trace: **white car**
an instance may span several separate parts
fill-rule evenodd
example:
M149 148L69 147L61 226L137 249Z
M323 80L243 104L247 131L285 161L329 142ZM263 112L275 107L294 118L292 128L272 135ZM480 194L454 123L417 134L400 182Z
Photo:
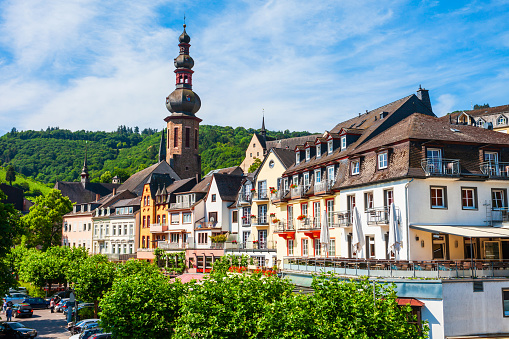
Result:
M87 325L92 323L96 323L96 325L99 321L99 319L86 319L78 322L71 328L69 328L69 329L73 334L80 333L82 329L83 328Z

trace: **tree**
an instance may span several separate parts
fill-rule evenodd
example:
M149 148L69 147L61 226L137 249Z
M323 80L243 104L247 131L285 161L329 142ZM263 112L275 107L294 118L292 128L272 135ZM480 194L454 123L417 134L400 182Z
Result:
M251 173L252 173L257 170L260 166L262 162L261 161L259 158L255 158L253 164L249 167L248 172Z
M111 183L112 181L113 176L110 171L105 171L100 177L100 182L103 183Z
M30 212L22 218L28 238L28 245L34 247L40 245L44 251L52 245L60 245L61 241L63 216L72 210L72 203L68 197L64 197L59 190L53 189L45 196L40 196L35 199L35 205L30 208Z
M127 270L132 273L126 276L121 274L114 282L110 291L105 294L100 303L101 310L101 326L107 331L112 332L115 338L169 338L173 336L174 323L178 317L181 304L180 298L186 294L186 286L179 281L172 283L157 270L147 269L149 265L134 274L132 262Z
M20 228L20 221L18 212L14 208L12 204L3 204L1 201L7 199L7 197L0 189L0 296L3 295L7 292L8 288L15 285L15 281L11 267L6 259L7 256L13 245L13 239L18 235Z
M8 167L6 173L6 182L7 180L12 187L12 182L16 180L16 174L13 166L11 165L9 166Z
M74 287L78 299L94 303L94 315L97 319L98 311L99 300L105 293L111 289L116 273L116 264L109 261L107 257L103 255L98 254L89 257L84 260L78 265L76 265L69 270L69 278L74 283Z
M490 107L489 103L486 103L482 105L478 104L475 104L473 107L474 110L486 108L489 108Z

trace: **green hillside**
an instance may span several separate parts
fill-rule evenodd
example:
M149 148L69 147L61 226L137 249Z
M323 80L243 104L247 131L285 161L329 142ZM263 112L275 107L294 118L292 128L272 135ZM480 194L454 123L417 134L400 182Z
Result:
M140 132L137 127L131 128L124 126L119 126L116 132L70 131L53 127L38 131L17 131L13 128L11 132L0 137L0 165L4 166L11 165L15 167L16 172L44 183L53 183L57 181L77 181L82 168L86 149L88 156L88 168L92 181L99 181L100 176L107 171L114 175L118 175L124 180L129 176L139 170L157 162L161 132L151 129L146 129ZM236 128L206 125L201 125L200 130L200 152L202 159L202 170L204 174L213 169L238 165L242 162L246 149L255 130L241 127ZM305 132L291 132L287 130L283 132L267 131L267 135L279 139L307 135L311 133Z
M16 173L16 180L12 182L13 186L23 189L25 197L32 200L37 196L43 194L47 194L51 189L49 186L53 187L53 184L46 184L42 183L18 173ZM5 183L9 183L5 180L6 178L6 168L0 167L0 182Z

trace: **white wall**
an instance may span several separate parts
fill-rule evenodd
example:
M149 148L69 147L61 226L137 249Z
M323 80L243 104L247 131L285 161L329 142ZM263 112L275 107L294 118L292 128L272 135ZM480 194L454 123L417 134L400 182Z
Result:
M442 300L422 299L418 299L426 305L422 308L422 312L421 316L423 321L428 321L429 331L429 339L444 339L444 315L443 302Z
M484 292L473 292L473 282L471 281L443 281L444 317L444 328L445 336L454 336L482 334L509 333L509 317L503 318L502 295L502 288L509 288L509 280L483 280Z

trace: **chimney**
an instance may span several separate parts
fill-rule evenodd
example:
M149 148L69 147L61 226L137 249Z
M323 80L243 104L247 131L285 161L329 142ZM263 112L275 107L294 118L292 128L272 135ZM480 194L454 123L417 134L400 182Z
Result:
M97 202L100 198L100 194L96 194L96 200Z
M429 95L429 91L421 87L421 84L417 92L417 96L426 107L432 112L433 112Z
M116 194L116 187L114 187L112 192L113 194L111 195L115 196Z

